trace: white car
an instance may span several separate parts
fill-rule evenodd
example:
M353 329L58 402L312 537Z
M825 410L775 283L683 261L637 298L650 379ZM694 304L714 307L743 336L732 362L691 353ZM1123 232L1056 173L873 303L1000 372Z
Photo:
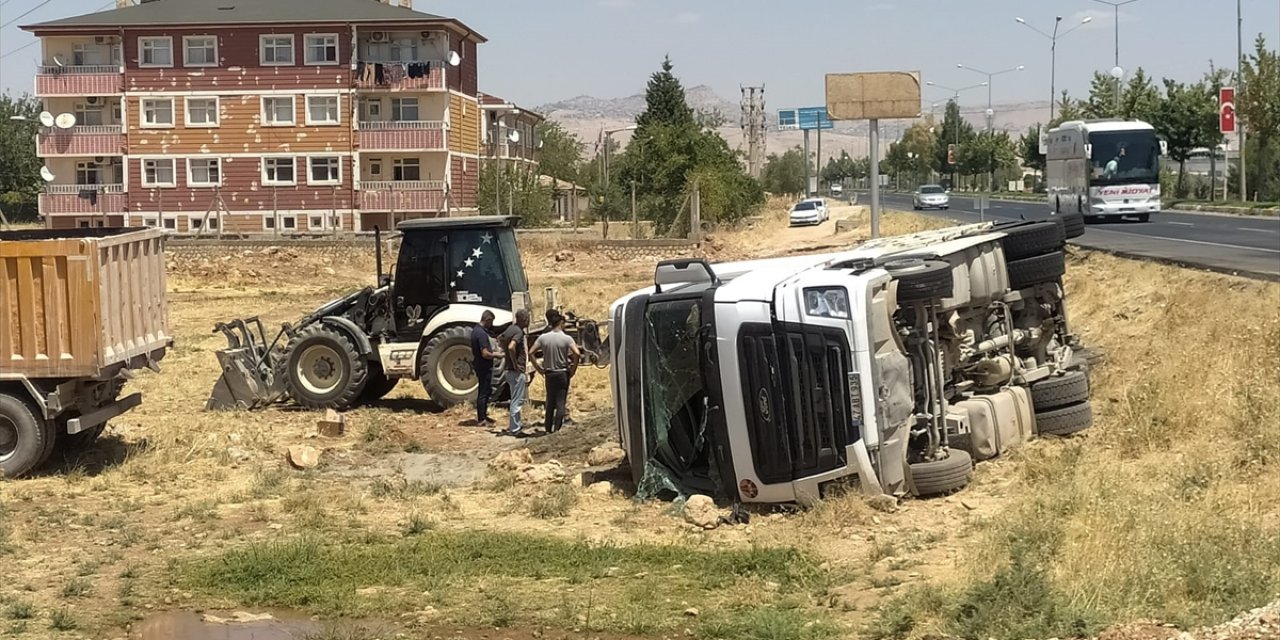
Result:
M829 212L824 200L820 198L811 198L800 201L792 207L789 216L790 226L816 225L821 224L829 219Z
M944 187L937 185L922 185L915 193L913 197L913 209L917 210L926 209L936 209L949 210L949 195L947 191Z

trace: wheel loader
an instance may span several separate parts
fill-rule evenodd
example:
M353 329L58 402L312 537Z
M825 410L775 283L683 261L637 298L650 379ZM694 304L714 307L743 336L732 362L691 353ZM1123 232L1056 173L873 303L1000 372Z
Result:
M495 313L494 336L513 321L517 309L534 310L514 231L520 218L514 216L416 219L399 223L400 247L393 274L383 274L381 233L375 230L377 283L325 304L293 323L284 325L269 343L263 321L255 316L217 324L213 331L224 334L229 346L216 354L221 370L205 410L253 409L288 400L306 408L344 410L383 398L403 379L420 380L430 398L445 408L473 401L479 387L469 342L470 331L486 310ZM608 366L608 352L597 323L566 313L569 333L578 341L591 365ZM494 366L495 398L503 391L500 381L502 366ZM547 289L546 305L555 306L555 290ZM529 330L531 341L545 328Z

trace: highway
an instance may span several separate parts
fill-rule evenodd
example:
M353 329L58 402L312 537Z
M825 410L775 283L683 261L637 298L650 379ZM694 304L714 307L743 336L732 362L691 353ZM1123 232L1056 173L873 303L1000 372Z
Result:
M1089 224L1084 235L1071 241L1078 246L1103 250L1132 257L1157 259L1210 270L1280 281L1280 218L1169 211L1153 215L1150 222L1123 221ZM1050 211L1045 203L992 200L986 219L1005 220L1044 219ZM980 221L976 199L952 194L950 210L920 212L963 222ZM882 194L882 204L887 209L911 211L912 201L911 194ZM869 204L871 196L863 191L857 200L861 204Z

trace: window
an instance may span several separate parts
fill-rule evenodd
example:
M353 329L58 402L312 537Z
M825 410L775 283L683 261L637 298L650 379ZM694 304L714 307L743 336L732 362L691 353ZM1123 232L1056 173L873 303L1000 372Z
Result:
M338 64L338 36L334 34L322 34L318 35L306 35L305 62L309 64L319 65L326 64Z
M291 185L295 184L295 172L294 159L290 157L286 158L274 157L276 158L265 158L263 164L263 183L266 185Z
M382 104L381 100L375 99L367 99L362 102L363 115L362 119L368 121L381 120L381 108Z
M97 163L89 162L81 162L76 164L76 185L97 185L102 184L102 169Z
M146 127L172 127L174 123L174 102L172 98L142 98L141 103L141 126Z
M188 226L190 231L197 231L203 228L213 230L218 229L218 217L210 215L206 222L204 214L199 216L192 216L188 218Z
M184 66L191 67L213 67L218 65L217 38L213 36L189 36L184 38Z
M409 62L418 60L417 48L418 42L416 38L405 38L393 41L390 45L390 61L394 61Z
M421 181L420 162L418 158L407 158L405 159L396 159L393 163L393 180L398 181Z
M276 222L275 217L271 216L265 216L263 219L263 228L266 230L272 230L276 228Z
M306 96L307 114L306 121L308 125L339 124L339 96Z
M419 117L418 98L397 98L392 100L392 108L391 115L393 121L418 121Z
M96 126L104 124L104 110L101 104L91 104L79 103L75 105L75 113L77 125L86 126ZM100 99L96 99L100 103Z
M263 123L268 126L287 126L295 124L295 105L294 96L285 96L281 97L262 97L263 117Z
M173 61L172 38L168 37L139 38L139 48L140 52L139 67L173 67Z
M325 225L324 224L324 216L320 215L321 216L310 216L309 220L308 229L323 229Z
M314 157L309 159L309 171L308 184L337 184L341 183L341 167L340 158L336 157Z
M177 230L177 219L172 217L168 217L163 219L163 228L170 230Z
M186 125L193 127L215 127L219 125L219 98L189 98L185 99L186 111Z
M371 160L369 163L369 171L370 175L375 176L382 176L382 164L381 160Z
M153 217L145 217L141 219L144 227L154 228L158 226L157 222L157 218Z
M72 66L89 66L105 64L102 48L95 45L83 43L78 43L73 45Z
M213 187L221 184L220 158L198 158L188 160L188 186L195 187Z
M261 64L266 65L294 65L293 35L268 35L261 37Z
M174 164L174 159L150 159L143 161L143 168L142 185L148 187L175 187Z

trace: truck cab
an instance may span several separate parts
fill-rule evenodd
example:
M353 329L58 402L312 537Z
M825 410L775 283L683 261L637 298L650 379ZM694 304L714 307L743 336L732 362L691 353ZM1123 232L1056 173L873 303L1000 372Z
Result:
M932 495L957 490L966 484L973 459L993 458L1033 434L1032 384L1069 373L1072 337L1066 331L1059 270L1047 269L1028 280L1024 265L1014 264L1015 290L1004 248L1013 236L1018 264L1031 246L1039 246L1031 260L1041 263L1062 257L1059 225L1029 222L1003 229L987 223L876 241L846 252L715 265L697 260L667 261L656 268L654 286L622 298L612 306L613 387L621 440L642 495L703 493L728 502L813 502L830 482L855 477L867 487L897 495Z

